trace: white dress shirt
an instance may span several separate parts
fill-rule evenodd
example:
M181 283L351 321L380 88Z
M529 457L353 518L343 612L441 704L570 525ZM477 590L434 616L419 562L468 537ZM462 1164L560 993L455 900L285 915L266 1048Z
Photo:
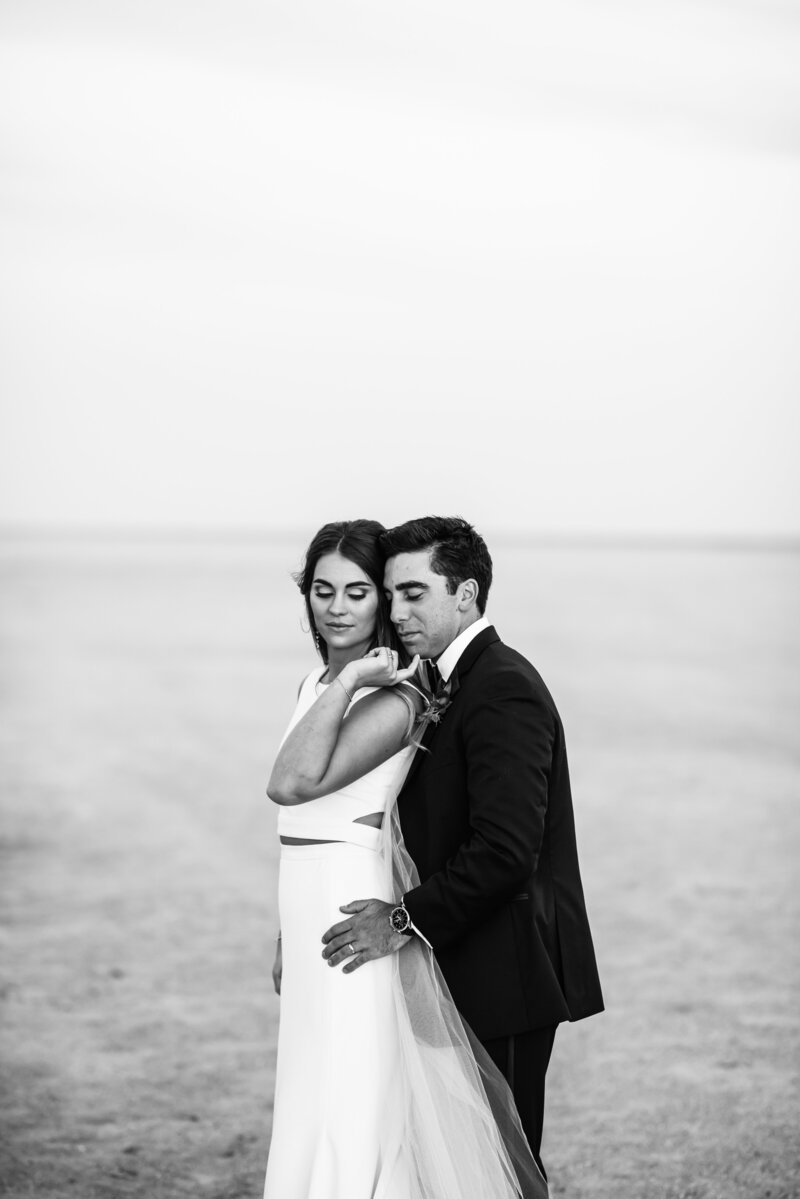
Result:
M482 616L466 628L449 644L436 661L438 669L444 681L448 681L465 649L475 637L490 626L488 617Z

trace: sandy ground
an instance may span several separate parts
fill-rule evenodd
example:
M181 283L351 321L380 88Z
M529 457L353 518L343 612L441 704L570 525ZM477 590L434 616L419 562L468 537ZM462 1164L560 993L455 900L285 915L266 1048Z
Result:
M269 1140L278 1003L270 984L276 877L274 815L262 794L270 760L309 657L288 572L297 562L293 543L116 547L7 543L0 548L2 819L2 1067L0 1193L17 1198L258 1199ZM491 612L505 638L536 661L554 691L567 726L585 884L608 1006L604 1016L560 1029L551 1069L544 1149L555 1199L782 1199L800 1195L799 1009L796 866L800 850L800 635L797 630L800 556L790 553L577 550L500 544L495 555L498 581Z

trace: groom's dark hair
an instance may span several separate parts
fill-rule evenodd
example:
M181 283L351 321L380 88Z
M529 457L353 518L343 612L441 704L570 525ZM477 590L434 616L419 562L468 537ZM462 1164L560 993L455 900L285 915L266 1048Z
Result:
M483 615L492 581L492 560L484 540L468 522L459 517L429 516L407 522L383 532L379 538L381 549L387 559L399 554L426 550L430 552L430 566L435 573L446 576L448 592L452 595L460 583L472 577L478 584L477 609Z

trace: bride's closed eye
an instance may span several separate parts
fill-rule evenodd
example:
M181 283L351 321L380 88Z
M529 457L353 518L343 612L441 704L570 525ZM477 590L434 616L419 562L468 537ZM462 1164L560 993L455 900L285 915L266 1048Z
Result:
M362 600L366 598L369 593L365 590L348 590L346 594L348 599L355 600ZM332 598L334 592L327 590L315 589L313 594L316 598L324 600Z

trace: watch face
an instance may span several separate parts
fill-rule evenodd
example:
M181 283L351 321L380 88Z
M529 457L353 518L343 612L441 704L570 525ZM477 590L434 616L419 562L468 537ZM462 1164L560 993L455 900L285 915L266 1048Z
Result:
M398 932L404 932L407 928L410 922L410 918L407 911L400 906L393 909L390 915L390 921L394 930Z

